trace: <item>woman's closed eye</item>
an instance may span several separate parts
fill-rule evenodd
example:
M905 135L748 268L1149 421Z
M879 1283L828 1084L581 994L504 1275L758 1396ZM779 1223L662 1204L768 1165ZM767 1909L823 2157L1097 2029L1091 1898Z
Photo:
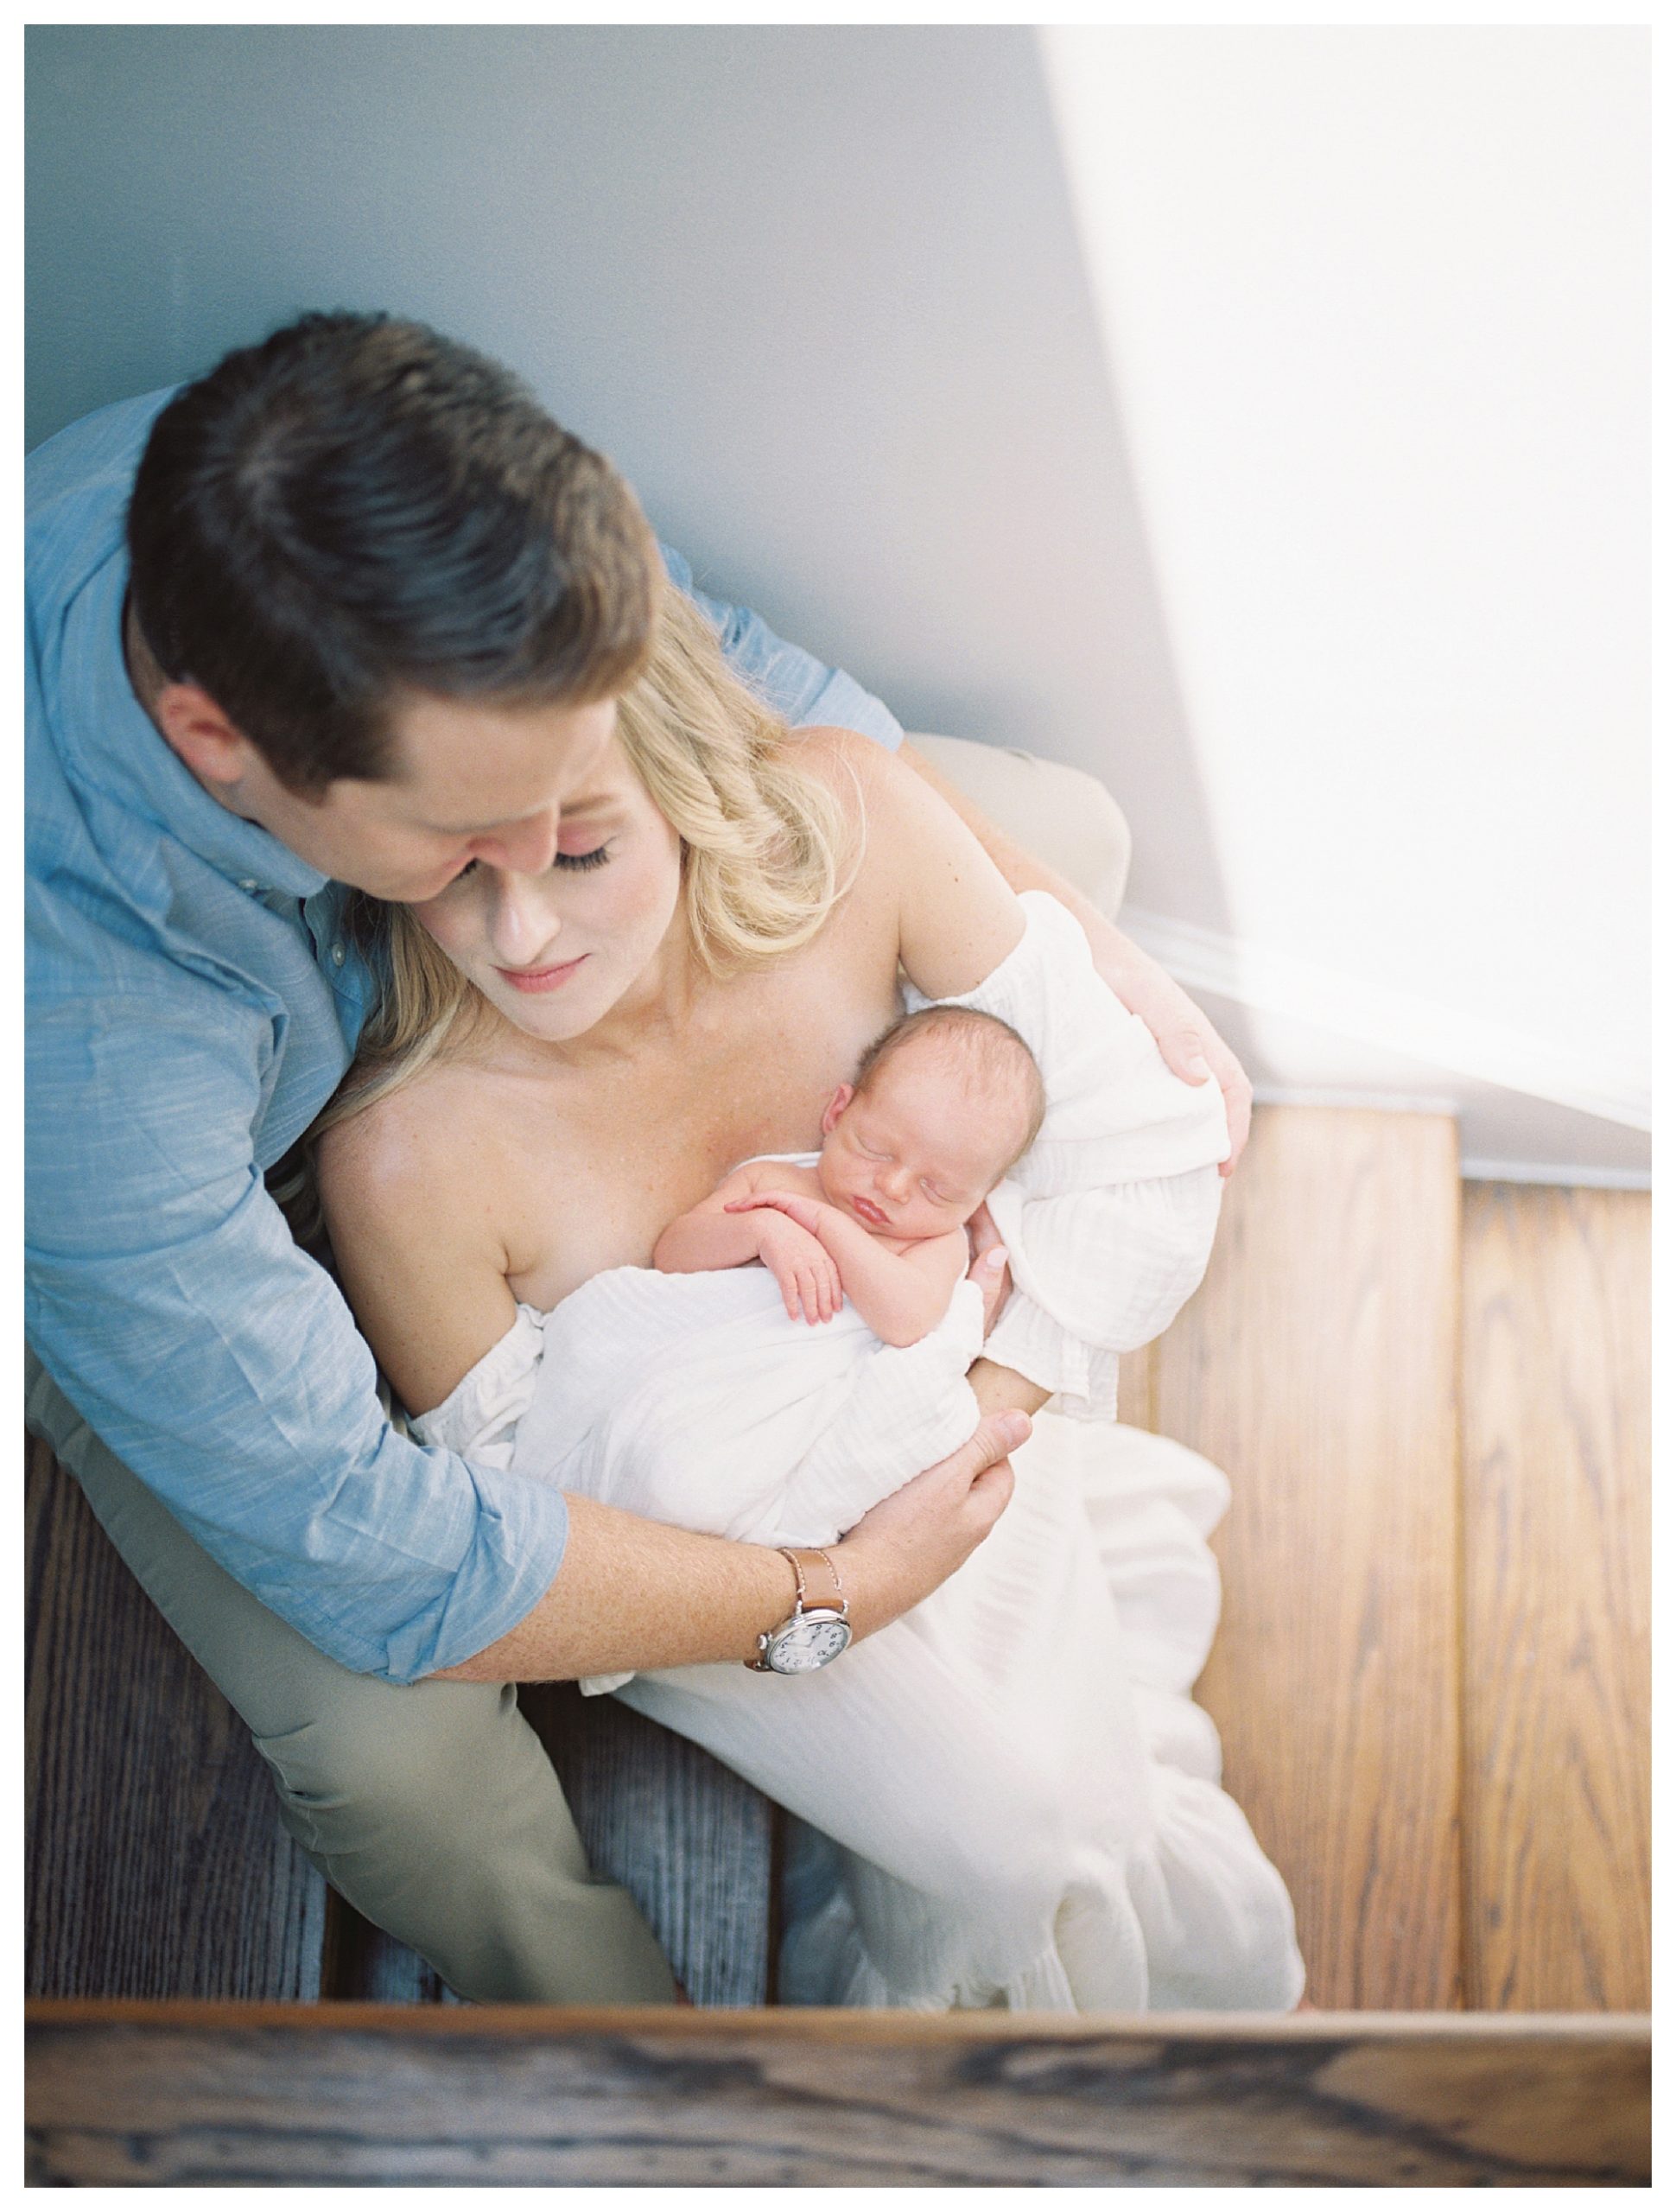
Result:
M587 871L606 864L610 856L609 840L589 851L578 854L556 853L551 864L554 868L575 871ZM475 857L467 862L453 880L463 881L479 868L480 862Z

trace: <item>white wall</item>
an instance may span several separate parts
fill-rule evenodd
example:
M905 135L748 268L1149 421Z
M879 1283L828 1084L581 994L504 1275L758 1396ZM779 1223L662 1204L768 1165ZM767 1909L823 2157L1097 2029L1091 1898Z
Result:
M1195 882L1214 911L1216 862L1205 834L1034 40L1026 29L51 28L29 32L29 436L37 439L98 402L194 372L308 305L384 306L423 316L495 352L525 374L564 421L610 451L638 485L656 523L727 591L873 685L911 725L1027 746L1089 766L1120 790L1165 795L1141 824L1140 883Z
M1290 1015L1307 1016L1365 982L1387 1013L1383 1042L1419 1059L1644 1117L1647 1079L1647 38L1635 29L1222 29L1050 30L1044 42L1114 387L1120 396L1227 910L1220 957ZM1161 940L1200 920L1188 886L1158 904Z
M1054 48L1089 249L1086 263L1036 36L1023 29L51 27L29 32L29 435L35 441L98 403L193 373L307 306L383 306L426 317L502 356L638 482L655 521L723 589L873 684L911 725L1027 746L1099 772L1124 801L1136 835L1132 897L1171 943L1260 948L1265 975L1319 961L1465 1021L1494 1022L1622 1087L1641 1081L1639 594L1625 513L1637 500L1635 35L1589 33L1111 32ZM1275 1029L1255 1036L1256 1073L1285 1083L1302 1065ZM1385 1062L1337 1038L1332 1064L1377 1084Z

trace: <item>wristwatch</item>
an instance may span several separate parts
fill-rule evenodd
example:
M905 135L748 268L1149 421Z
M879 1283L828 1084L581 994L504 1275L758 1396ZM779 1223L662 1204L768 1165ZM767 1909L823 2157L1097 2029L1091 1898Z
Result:
M828 1664L846 1649L852 1640L848 1603L837 1570L828 1553L817 1547L809 1547L827 1563L839 1597L839 1607L807 1605L803 1569L794 1550L777 1547L792 1567L797 1580L797 1600L792 1616L775 1628L757 1637L759 1656L744 1662L751 1670L790 1675L811 1672Z

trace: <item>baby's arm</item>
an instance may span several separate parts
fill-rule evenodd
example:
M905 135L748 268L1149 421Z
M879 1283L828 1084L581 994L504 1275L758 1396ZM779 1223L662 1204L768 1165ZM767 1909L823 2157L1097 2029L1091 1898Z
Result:
M710 1196L671 1224L661 1235L653 1253L653 1267L662 1273L723 1271L759 1260L775 1275L791 1319L801 1315L811 1324L833 1319L841 1307L843 1294L837 1264L809 1230L780 1211L729 1212L728 1205L750 1198L758 1188L760 1170L748 1166L730 1174Z
M736 1209L733 1218L750 1220L757 1211L776 1210L815 1237L836 1264L843 1290L873 1333L898 1349L915 1344L933 1331L947 1312L955 1286L966 1271L969 1249L964 1228L915 1244L901 1255L891 1251L859 1224L829 1204L781 1191L765 1190L735 1196L724 1203Z

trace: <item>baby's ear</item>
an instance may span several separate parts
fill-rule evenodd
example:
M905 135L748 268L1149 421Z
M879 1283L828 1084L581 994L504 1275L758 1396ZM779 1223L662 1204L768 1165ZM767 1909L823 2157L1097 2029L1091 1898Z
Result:
M823 1114L821 1125L823 1135L830 1135L855 1093L852 1085L846 1084L839 1086L831 1097Z

